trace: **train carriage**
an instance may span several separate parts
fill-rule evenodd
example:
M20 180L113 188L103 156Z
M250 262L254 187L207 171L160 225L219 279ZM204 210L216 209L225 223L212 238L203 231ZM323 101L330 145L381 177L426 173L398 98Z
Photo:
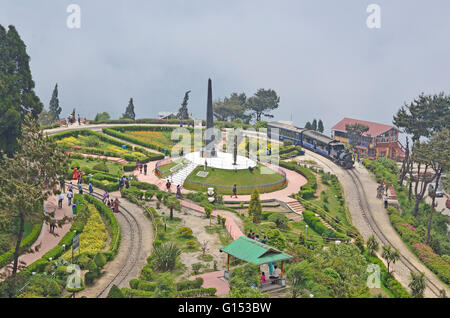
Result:
M286 140L291 140L295 145L299 145L328 158L332 160L344 168L349 169L353 167L354 163L352 154L345 148L345 145L319 132L302 128L296 127L295 126L280 122L270 122L267 126L267 134L268 138L277 139L281 141Z

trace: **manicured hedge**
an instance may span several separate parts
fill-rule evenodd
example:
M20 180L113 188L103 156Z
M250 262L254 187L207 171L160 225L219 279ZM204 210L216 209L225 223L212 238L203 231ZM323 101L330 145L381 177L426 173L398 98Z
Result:
M175 296L176 297L182 298L187 297L194 297L211 296L215 296L216 292L217 292L216 288L199 288L197 289L193 289L178 291Z
M40 233L42 229L42 223L35 225L32 230L22 241L20 247L21 250L26 250L32 246L39 236ZM15 248L14 248L0 255L0 268L1 268L7 265L11 262L13 261L14 257Z
M325 237L329 237L346 239L347 237L343 234L335 231L326 227L322 222L315 214L315 213L311 211L306 210L302 212L304 219L305 222L317 233Z
M149 298L153 297L153 292L128 288L122 288L121 290L126 298Z
M177 283L176 284L176 290L179 291L194 289L200 289L203 283L203 278L199 277L194 280L183 280Z
M111 209L106 206L100 201L96 199L89 195L85 194L84 199L95 206L100 213L106 220L108 224L111 234L111 242L109 250L109 253L105 253L110 261L112 259L117 255L119 249L121 238L121 232L120 227L114 214Z
M288 169L293 170L302 175L307 179L307 183L301 187L301 190L316 190L317 188L317 182L316 177L313 172L312 173L310 169L300 166L294 161L286 162L280 161L279 164L280 166Z
M140 290L149 291L153 292L156 288L157 287L157 283L156 282L152 282L136 279L132 279L129 283L131 288L134 289Z

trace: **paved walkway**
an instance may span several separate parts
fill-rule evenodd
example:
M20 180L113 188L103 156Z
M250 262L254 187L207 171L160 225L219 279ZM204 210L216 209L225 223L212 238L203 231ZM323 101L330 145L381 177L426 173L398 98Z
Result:
M19 262L24 262L27 266L31 264L42 257L46 253L57 245L64 235L70 230L71 224L69 223L65 224L61 227L56 227L54 235L49 232L49 225L44 223L40 234L35 243L30 247L34 250L37 246L38 248L37 252L32 253L28 253L23 255L19 257ZM72 212L72 208L67 205L67 198L64 199L63 204L63 208L61 209L58 208L57 196L52 196L45 202L45 206L48 207L50 212L52 211L51 207L56 207L55 216L57 220L61 220L65 216L73 216ZM1 268L0 272L4 272L7 268Z
M233 219L229 214L231 212L227 211L215 210L217 211L213 211L212 215L214 216L218 216L218 215L225 218L226 219L225 226L232 239L235 240L241 236L244 235L242 231ZM182 208L183 207L199 212L204 213L204 208L194 202L183 199L181 201Z
M198 276L199 277L203 278L203 282L202 287L205 288L215 288L217 289L216 294L216 296L223 296L228 295L229 291L230 291L229 284L223 277L224 276L224 272L223 270L221 271L211 272L193 276L189 279L195 280Z

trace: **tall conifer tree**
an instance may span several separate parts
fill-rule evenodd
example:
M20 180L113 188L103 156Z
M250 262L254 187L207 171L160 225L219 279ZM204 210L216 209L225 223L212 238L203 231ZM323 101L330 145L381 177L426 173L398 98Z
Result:
M41 113L43 106L34 91L35 84L32 77L29 65L30 58L27 54L25 45L14 26L10 25L7 32L4 27L0 25L0 115L0 134L2 137L0 140L0 151L4 151L11 156L17 147L17 139L21 134L21 126L26 114L31 114L35 119Z
M49 112L51 113L53 121L59 119L59 116L62 110L63 109L59 106L58 91L58 85L56 84L50 101L49 108Z

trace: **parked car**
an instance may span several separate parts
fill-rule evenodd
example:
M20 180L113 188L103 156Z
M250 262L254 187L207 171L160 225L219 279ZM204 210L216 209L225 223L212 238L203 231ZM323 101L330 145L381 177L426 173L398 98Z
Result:
M437 188L436 193L435 192L436 197L443 197L444 193L443 195L442 185L440 183ZM429 184L429 187L428 192L430 196L434 193L435 184Z

